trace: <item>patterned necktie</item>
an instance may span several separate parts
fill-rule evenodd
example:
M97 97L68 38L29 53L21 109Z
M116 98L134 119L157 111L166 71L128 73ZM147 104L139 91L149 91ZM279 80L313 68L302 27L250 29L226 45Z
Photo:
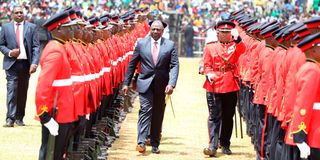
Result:
M153 46L152 53L153 60L154 64L156 64L158 56L158 48L157 43L159 42L155 41Z
M20 47L20 23L17 23L16 26L16 38L18 46L19 49Z

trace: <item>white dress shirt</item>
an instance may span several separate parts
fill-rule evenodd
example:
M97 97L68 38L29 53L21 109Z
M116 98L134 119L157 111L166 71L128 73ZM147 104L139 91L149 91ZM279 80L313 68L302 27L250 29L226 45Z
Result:
M20 49L20 53L18 57L16 58L19 59L27 59L27 56L24 44L24 36L23 38L24 34L23 35L24 31L23 33L24 29L24 21L22 21L21 23L20 21L19 30L19 39L20 45L19 43L20 48L18 49ZM14 21L14 33L16 33L17 26L17 22Z

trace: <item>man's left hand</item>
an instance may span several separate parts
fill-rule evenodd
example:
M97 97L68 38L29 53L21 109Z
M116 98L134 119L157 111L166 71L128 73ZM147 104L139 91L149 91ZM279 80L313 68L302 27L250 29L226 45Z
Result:
M37 66L36 64L31 64L29 72L31 74L36 72Z
M167 95L171 95L173 93L173 89L174 89L172 85L167 85L165 91L165 92Z

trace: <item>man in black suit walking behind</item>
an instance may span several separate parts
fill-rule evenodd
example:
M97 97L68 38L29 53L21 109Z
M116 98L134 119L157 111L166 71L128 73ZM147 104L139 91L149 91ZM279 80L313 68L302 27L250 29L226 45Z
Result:
M163 22L157 20L149 23L151 24L150 31L150 36L139 40L136 46L131 60L128 66L123 85L122 92L126 95L128 91L128 86L132 78L138 62L140 62L140 73L137 79L137 91L139 92L140 102L140 107L138 125L138 143L136 150L141 153L145 152L146 148L145 145L150 128L150 134L152 149L152 153L160 153L159 147L160 143L160 135L164 113L165 107L165 95L171 95L176 84L179 71L179 63L175 43L162 37L163 31L167 25Z
M3 127L13 127L14 122L20 126L25 126L23 119L25 115L25 108L27 97L27 93L30 75L36 71L39 60L39 42L37 30L36 25L28 22L24 21L23 8L20 6L16 6L13 8L12 15L13 21L2 26L2 29L0 33L0 51L4 54L3 65L3 69L5 70L7 82L7 108L6 123Z

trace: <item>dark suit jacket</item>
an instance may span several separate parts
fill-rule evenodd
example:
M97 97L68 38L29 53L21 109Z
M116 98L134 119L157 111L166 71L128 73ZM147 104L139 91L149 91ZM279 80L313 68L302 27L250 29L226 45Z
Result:
M152 58L151 47L151 37L149 36L138 41L136 46L131 60L128 66L124 81L124 85L129 85L132 78L138 62L140 62L141 69L137 81L137 91L140 93L145 93L149 88L152 81L154 82L159 91L164 92L166 86L169 84L175 87L177 81L179 70L179 63L175 45L173 41L166 39L162 37L160 44L160 48L157 62L155 65Z
M15 63L16 59L15 57L10 57L8 56L9 52L13 49L18 48L17 40L16 39L14 27L14 23L10 22L2 26L2 29L0 33L0 51L4 54L3 67L4 70L8 70ZM23 35L24 33L24 44L26 51L27 57L31 65L32 64L38 64L40 56L39 51L39 47L40 47L36 24L35 26L34 24L28 22L24 22Z

